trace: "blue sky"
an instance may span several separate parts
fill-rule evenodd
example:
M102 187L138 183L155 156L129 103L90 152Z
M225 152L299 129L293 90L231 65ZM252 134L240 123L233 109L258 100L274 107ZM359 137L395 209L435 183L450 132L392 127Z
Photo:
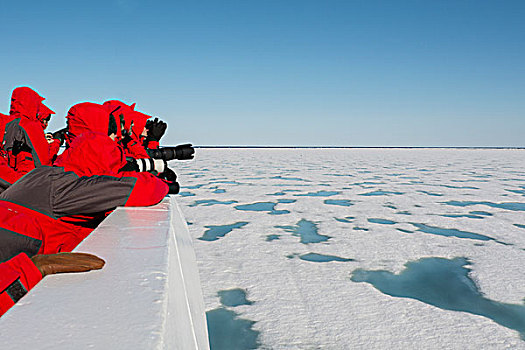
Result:
M191 142L196 145L310 145L366 146L525 146L525 1L421 1L329 1L289 0L273 1L156 1L118 0L79 2L74 1L0 1L0 36L3 48L0 58L0 111L7 114L12 88L26 84L36 89L57 113L50 124L50 130L65 126L65 116L70 106L83 101L101 102L114 98L137 103L137 110L163 118L170 125L163 144Z

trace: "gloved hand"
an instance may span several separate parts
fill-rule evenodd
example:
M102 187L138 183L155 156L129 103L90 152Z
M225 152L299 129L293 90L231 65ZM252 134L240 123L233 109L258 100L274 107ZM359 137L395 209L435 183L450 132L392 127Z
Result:
M171 169L167 167L166 168L164 171L165 172L160 173L159 177L167 181L174 182L177 180L177 176L175 172Z
M178 182L170 182L172 183L167 183L169 189L168 194L178 194L180 190L180 186Z
M53 133L52 134L52 138L60 141L60 145L62 145L64 142L66 134L68 130L67 127L62 129L61 129Z
M146 129L148 129L148 131L146 139L148 141L154 141L159 142L162 137L164 134L167 128L167 123L164 122L160 120L156 117L153 121L149 120L147 121L146 125Z
M133 140L129 133L124 130L122 132L122 136L118 142L119 143L125 148L126 148L128 143Z
M157 149L147 149L147 152L150 157L158 159L163 159L167 161L176 159L181 160L186 160L193 159L195 151L191 144L185 144L172 147L164 147Z
M59 253L57 254L42 254L34 255L31 259L35 265L40 271L43 277L52 274L74 272L84 272L96 269L100 269L104 266L105 262L104 260L94 255L86 253Z
M169 188L168 194L175 194L179 193L180 189L180 186L176 180L177 180L177 176L174 171L166 167L165 171L161 174L159 176L160 178L165 180Z

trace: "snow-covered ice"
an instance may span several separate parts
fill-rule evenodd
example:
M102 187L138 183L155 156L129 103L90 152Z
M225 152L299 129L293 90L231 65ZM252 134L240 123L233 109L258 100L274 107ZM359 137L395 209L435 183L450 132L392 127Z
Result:
M255 344L264 349L525 349L525 150L423 149L198 149L193 162L173 162L183 189L178 199L193 237L206 308L209 314L240 322L239 331L249 337L239 348L248 348ZM224 304L223 294L241 290L248 302Z

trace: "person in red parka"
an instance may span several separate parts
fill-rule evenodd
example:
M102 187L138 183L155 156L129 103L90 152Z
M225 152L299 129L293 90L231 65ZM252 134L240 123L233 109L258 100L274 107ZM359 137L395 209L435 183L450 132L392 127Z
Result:
M98 132L109 136L113 134L117 137L120 133L120 128L114 115L108 112L106 108L98 104L90 102L83 102L75 105L70 108L66 117L67 123L66 134L65 139L67 148L79 135L85 132Z
M54 156L50 150L50 146L46 139L43 127L43 119L47 118L49 114L43 106L42 101L45 99L29 87L19 87L14 90L12 94L10 116L12 120L6 124L3 140L3 146L8 158L8 164L15 170L22 173L26 173L36 167L43 165L51 165ZM38 114L41 108L44 113Z
M85 253L62 253L46 255L34 255L30 258L26 253L20 253L12 258L0 263L0 317L6 312L44 277L50 274L72 272L86 272L95 269L101 269L105 264L104 260L94 255ZM5 243L0 239L0 244Z
M25 174L21 172L16 171L8 165L7 161L4 157L0 156L0 193L1 193L15 182Z
M71 107L67 116L67 125L66 144L70 144L80 135L86 132L91 131L99 132L110 136L116 141L122 137L122 129L121 125L125 126L125 122L120 122L120 116L118 112L119 107L111 111L105 106L89 102L83 102ZM124 169L142 172L145 171L151 171L159 174L163 173L166 181L170 187L172 193L179 193L174 190L178 186L175 173L167 167L166 161L159 159L153 159L146 156L143 158L129 158L128 163Z
M55 137L55 133L45 133L45 137L49 147L49 155L53 161L56 157L59 151L62 141L59 137ZM40 121L43 130L45 131L52 116L55 112L42 103L39 107L38 118Z
M20 211L12 211L6 216L4 212L0 227L0 316L11 307L47 274L62 272L78 272L101 268L104 264L103 260L90 254L80 253L66 253L46 255L37 255L43 243L43 235L42 227L36 218Z
M5 132L5 128L8 123L14 119L14 118L9 115L6 115L2 113L0 113L0 133L2 136ZM7 159L7 153L4 152L3 143L3 136L2 139L0 143L0 155Z
M3 229L0 229L0 268L0 317L6 312L44 277L51 274L69 272L84 272L96 269L101 269L106 262L95 255L84 253L73 253L41 254L35 255L34 251L26 251L27 243L22 239L16 239L20 236L15 232L7 232ZM6 247L10 249L3 249Z
M121 128L121 133L117 140L124 148L126 156L129 156L133 158L150 158L146 150L142 144L141 139L146 130L145 128L147 121L151 116L134 110L135 104L129 105L117 100L104 101L104 105L109 112L118 117Z
M42 274L26 253L20 253L0 264L0 316L2 315L42 279Z
M123 130L122 139L129 153L136 158L144 156L148 157L147 149L158 149L160 139L164 134L168 125L157 118L150 120L151 116L135 110L136 103L128 105L118 100L107 100L103 105L107 107L109 112L113 112L120 117ZM124 140L127 135L129 140ZM156 130L151 130L153 128Z
M181 160L193 159L194 155L194 149L191 144L185 144L172 147L165 147L159 148L159 142L167 128L167 124L157 118L150 120L151 116L134 110L135 104L129 106L118 100L105 101L104 105L109 109L107 110L120 118L122 131L117 138L124 148L127 155L136 158L150 158L168 161L176 159Z
M36 220L40 229L37 233L32 222L26 229L15 231L30 238L42 240L38 252L40 254L52 254L72 250L113 210L118 206L147 206L159 203L170 189L165 181L147 172L118 172L126 162L121 149L107 135L91 132L87 132L76 138L69 148L61 154L57 160L57 166L44 166L36 168L12 185L0 195L0 228L5 227L12 219L15 214L24 213Z
M0 313L6 310L39 280L35 274L35 270L24 256L30 257L43 274L59 272L86 271L93 268L93 264L101 266L96 257L82 257L76 259L62 253L72 251L116 206L146 206L157 204L169 191L169 186L161 179L147 172L123 172L119 171L126 163L122 150L111 138L103 134L92 132L85 132L75 139L67 150L63 152L57 160L57 166L42 166L29 172L0 195L0 261L8 264L0 268L1 291L0 300ZM3 292L16 282L16 278L22 279L22 284L12 287L23 293L18 296ZM51 267L42 269L40 265L51 262ZM6 268L6 278L2 277L2 268ZM23 263L25 267L13 268L13 264L17 266ZM18 265L7 259L18 261ZM82 263L86 258L88 262Z
M4 150L3 143L0 143L0 193L2 192L18 179L23 176L24 173L15 170L8 165L8 159L7 154ZM13 118L11 116L0 113L0 133L3 135L5 132L5 128L6 124L10 122Z

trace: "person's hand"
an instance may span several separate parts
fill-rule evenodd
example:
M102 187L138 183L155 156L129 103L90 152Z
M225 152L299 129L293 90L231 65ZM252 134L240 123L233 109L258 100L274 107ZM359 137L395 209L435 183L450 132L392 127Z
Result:
M148 120L146 124L146 129L148 129L147 138L150 141L154 141L159 142L162 137L164 134L167 128L167 123L164 122L160 120L156 117L153 121Z
M53 134L51 133L47 133L45 134L46 140L48 143L49 144L53 143L54 141Z
M168 189L169 187L168 194L178 194L180 190L180 186L178 182L170 182L172 183L168 183Z
M43 277L47 275L60 273L81 272L86 272L91 270L100 269L104 266L105 262L104 260L94 255L86 253L71 253L63 252L65 253L49 254L42 254L34 255L31 259L35 265L40 271Z
M174 171L169 168L166 167L166 168L163 173L159 175L160 178L165 180L167 184L169 189L168 193L171 194L178 194L180 190L180 186L176 180L177 180L177 176Z
M52 138L60 141L60 145L62 145L64 142L67 131L68 130L67 127L62 129L61 129L53 133L52 134ZM46 133L46 137L47 139L47 135ZM48 141L49 143L49 140Z
M128 143L132 141L132 139L131 135L127 132L123 130L122 132L122 136L120 140L117 142L119 143L123 146L121 147L127 148Z
M159 175L160 178L165 180L167 181L174 182L177 180L177 176L174 171L166 166L166 167L163 172Z

